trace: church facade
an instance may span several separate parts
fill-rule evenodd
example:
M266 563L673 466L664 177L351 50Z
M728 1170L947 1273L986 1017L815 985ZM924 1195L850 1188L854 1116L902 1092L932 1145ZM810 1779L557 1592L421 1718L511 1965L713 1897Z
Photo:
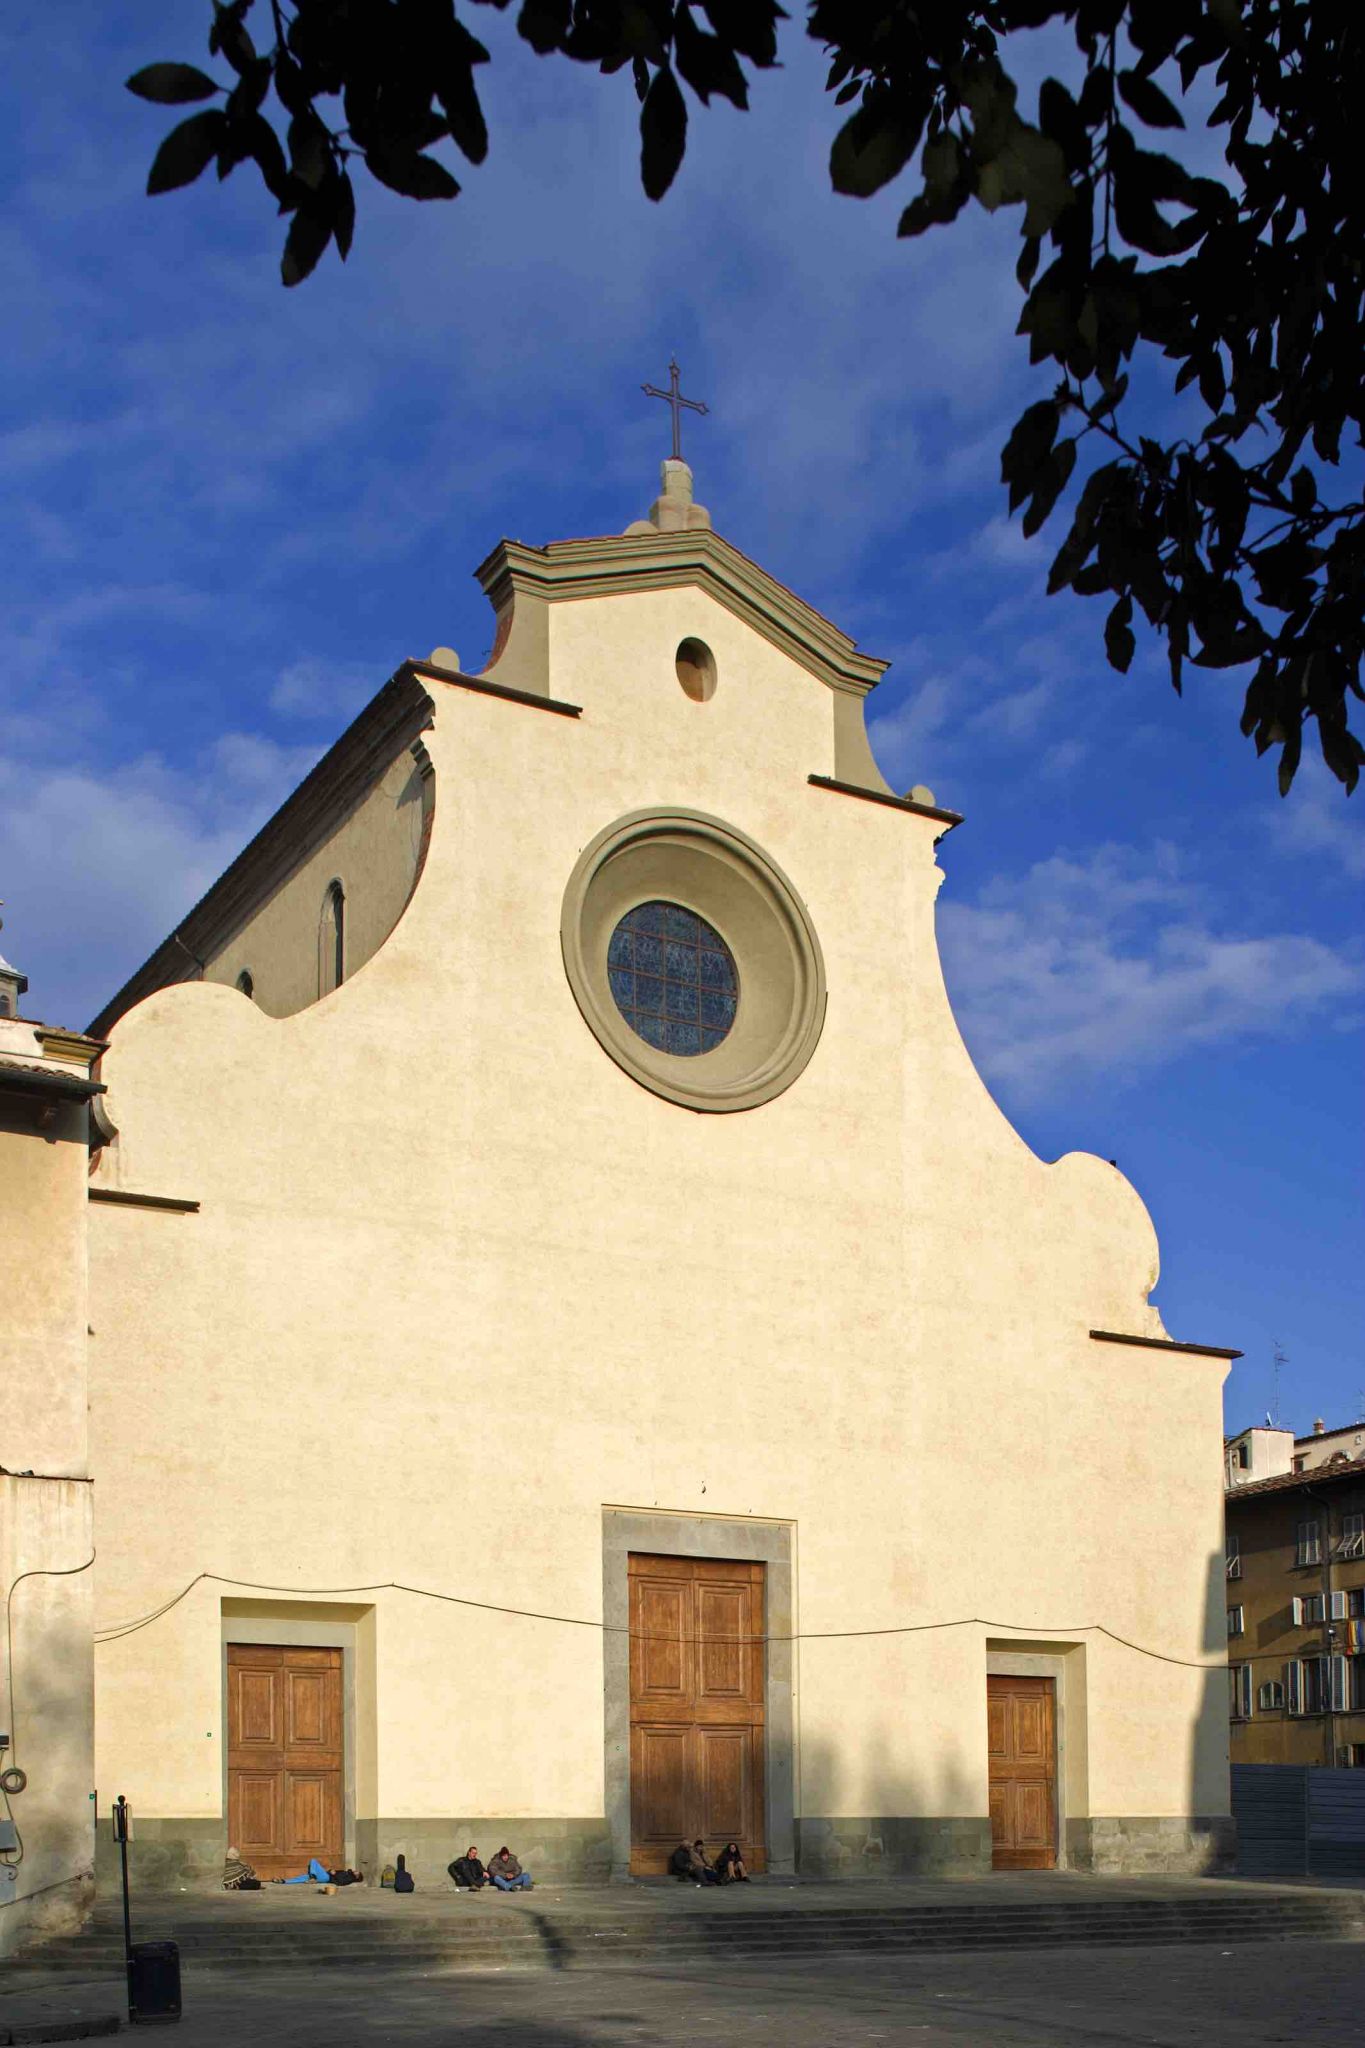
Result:
M90 1028L103 1043L88 1213L90 1438L95 1501L95 1784L131 1800L143 1873L182 1884L216 1875L228 1842L267 1876L322 1861L407 1862L432 1882L467 1842L511 1846L546 1878L658 1873L679 1839L740 1840L755 1869L831 1876L1020 1867L1207 1870L1229 1851L1219 1355L1170 1340L1151 1301L1158 1246L1135 1190L1099 1158L1037 1159L993 1104L957 1032L935 949L936 849L959 821L924 792L895 796L872 761L862 713L882 666L712 530L677 462L651 515L620 537L497 548L479 572L498 619L493 661L473 676L447 651L403 665L253 843Z

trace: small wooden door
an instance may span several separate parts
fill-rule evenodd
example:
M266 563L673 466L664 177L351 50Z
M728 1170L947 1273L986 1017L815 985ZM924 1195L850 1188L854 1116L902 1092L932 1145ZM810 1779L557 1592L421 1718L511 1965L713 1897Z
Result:
M751 1871L766 1870L764 1778L765 1742L764 1565L633 1554L629 1558L630 1616L632 1874L658 1874L678 1845L701 1837L712 1857L731 1838L739 1843Z
M314 1856L329 1869L341 1865L344 1848L343 1789L342 1650L232 1644L228 1646L228 1832L230 1845L265 1878L298 1875Z
M1055 1705L1054 1680L1044 1678L1007 1677L988 1675L989 1799L994 1869L1035 1869L1055 1867L1057 1856Z

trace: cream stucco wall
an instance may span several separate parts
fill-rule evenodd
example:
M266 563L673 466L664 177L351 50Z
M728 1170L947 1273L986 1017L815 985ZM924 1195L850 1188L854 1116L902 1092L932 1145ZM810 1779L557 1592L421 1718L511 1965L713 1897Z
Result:
M105 1067L121 1185L199 1200L193 1216L102 1206L93 1213L93 1433L97 1472L120 1475L102 1504L97 1616L107 1626L147 1613L199 1575L365 1602L373 1718L372 1811L384 1816L591 1816L603 1813L603 1643L592 1629L435 1602L383 1582L589 1621L601 1616L601 1506L787 1521L795 1529L797 1815L985 1815L987 1638L1083 1645L1086 1727L1067 1817L1227 1813L1218 1361L1093 1342L1092 1327L1158 1336L1155 1233L1133 1188L1096 1157L1040 1162L1006 1123L975 1074L953 1021L934 946L935 821L808 785L834 768L828 690L700 589L622 592L549 608L549 696L583 706L577 721L432 680L437 808L422 882L386 944L336 993L282 1020L213 985L158 992L119 1022ZM825 953L829 1011L815 1056L786 1094L740 1115L694 1115L628 1080L583 1025L559 957L560 898L581 849L620 814L653 804L692 806L752 834L800 892ZM210 1820L222 1813L221 1600L244 1586L202 1579L164 1619L98 1650L99 1770L145 1813ZM673 650L689 634L714 649L720 684L706 705L678 688ZM1145 1656L1092 1629L1096 1623L1171 1660Z
M18 1766L28 1777L24 1790L0 1797L0 1820L13 1820L19 1846L0 1848L0 1954L78 1924L91 1903L93 1860L93 1682L91 1636L92 1491L88 1475L86 1373L86 1114L85 1103L5 1090L5 1067L12 1060L31 1080L35 1069L61 1079L76 1069L43 1053L36 1027L9 1019L0 1025L0 1450L0 1725L10 1739L0 1769Z

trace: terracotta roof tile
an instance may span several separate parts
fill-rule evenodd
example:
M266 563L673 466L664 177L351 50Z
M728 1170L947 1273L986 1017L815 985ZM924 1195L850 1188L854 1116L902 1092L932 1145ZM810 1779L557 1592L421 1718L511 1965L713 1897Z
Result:
M1225 1488L1226 1502L1234 1502L1245 1497L1327 1483L1336 1483L1351 1479L1365 1479L1365 1457L1340 1464L1325 1465L1301 1472L1294 1472Z

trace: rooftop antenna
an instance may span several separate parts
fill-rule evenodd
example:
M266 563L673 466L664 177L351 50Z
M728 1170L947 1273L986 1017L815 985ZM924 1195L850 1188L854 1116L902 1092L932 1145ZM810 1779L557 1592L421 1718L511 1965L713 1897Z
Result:
M1281 1428L1280 1405L1280 1381L1281 1369L1289 1362L1278 1340L1273 1340L1273 1396L1272 1405L1273 1427Z

